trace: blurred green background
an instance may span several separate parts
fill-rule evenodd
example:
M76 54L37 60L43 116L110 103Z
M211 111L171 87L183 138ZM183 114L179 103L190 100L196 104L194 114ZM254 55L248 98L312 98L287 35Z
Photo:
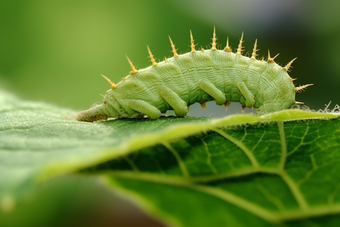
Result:
M191 29L198 47L210 48L213 26L216 26L219 48L223 48L228 35L232 49L236 50L242 30L245 34L245 55L250 55L256 38L258 39L259 55L266 58L268 49L273 55L280 53L276 60L279 64L284 65L297 56L290 76L297 79L294 84L299 85L310 83L316 84L297 95L297 100L302 101L312 109L321 109L331 100L333 105L339 103L340 67L339 61L340 45L340 1L280 0L224 0L148 1L72 0L0 0L0 89L5 89L25 99L42 101L77 110L86 109L96 102L102 102L101 94L110 86L99 74L104 74L116 83L131 70L125 56L126 53L138 69L150 66L146 46L148 44L157 60L171 56L168 34L170 35L180 54L189 51L189 30ZM81 197L82 203L90 208L90 213L97 209L104 210L99 201L104 201L102 190L96 188ZM56 207L37 202L36 206L39 211L49 208L46 212L57 212L53 215L47 216L40 212L40 217L45 217L47 221L60 219L55 215L75 214L79 206L74 206L73 212ZM197 104L190 108L190 115L221 116L225 115L224 108L209 102L206 113ZM63 189L58 195L52 194L39 201L64 200L63 207L79 202L79 198L75 197L63 199L67 189ZM22 217L22 223L28 223L30 214L19 210L9 218L13 221L16 217ZM122 202L106 207L111 214L120 210ZM240 112L240 105L236 103L228 113ZM34 210L30 204L22 210ZM79 188L75 188L73 194L78 195Z
M180 54L189 51L189 30L191 29L198 47L210 48L213 26L216 25L219 47L224 47L228 35L232 48L236 49L242 31L245 31L245 54L250 55L254 41L257 37L259 46L259 56L267 57L268 48L273 55L280 53L276 61L283 66L292 59L298 57L290 74L292 78L298 78L296 85L311 83L316 85L297 95L297 100L302 101L312 109L323 108L327 102L339 103L338 88L340 84L340 69L338 57L340 50L340 22L338 14L340 2L336 1L285 0L281 1L259 0L211 1L141 1L77 0L0 0L0 87L26 99L43 101L78 110L86 109L96 102L102 102L100 95L109 88L109 84L99 75L104 74L116 83L131 70L124 55L127 54L138 69L150 66L146 46L148 44L157 60L171 56L168 35L172 37ZM197 107L191 108L190 115L223 116L223 108L211 103L208 107L208 111L204 112ZM235 103L237 112L240 112L240 105Z

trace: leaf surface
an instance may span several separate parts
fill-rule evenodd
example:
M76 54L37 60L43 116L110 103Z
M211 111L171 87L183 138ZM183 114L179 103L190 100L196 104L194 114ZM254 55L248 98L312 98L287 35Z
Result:
M154 121L146 119L126 120L115 120L93 123L77 122L72 118L76 112L40 103L23 101L2 92L0 101L0 202L2 210L10 210L18 199L23 198L44 180L56 175L81 170L81 174L94 174L102 177L109 187L125 195L151 214L172 226L247 226L251 225L269 226L288 223L292 225L327 223L338 223L338 214L340 210L340 165L339 161L340 121L337 114L327 113L315 113L298 110L287 110L260 117L252 115L234 115L220 119L198 118L163 118Z

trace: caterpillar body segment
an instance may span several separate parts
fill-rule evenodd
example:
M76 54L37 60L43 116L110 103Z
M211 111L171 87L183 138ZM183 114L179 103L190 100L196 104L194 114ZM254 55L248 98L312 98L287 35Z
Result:
M152 119L157 119L168 110L174 110L177 117L183 117L187 114L189 106L197 102L204 108L206 102L214 100L217 105L225 105L226 110L231 102L240 102L243 107L256 108L259 115L290 108L295 102L295 93L311 85L295 87L292 79L287 72L295 58L284 67L279 66L270 55L267 61L256 60L257 42L256 40L251 58L241 55L242 50L243 34L236 53L231 52L228 40L226 47L222 50L216 50L216 36L214 31L212 47L210 50L195 50L195 46L191 31L190 32L191 51L184 54L178 55L175 46L169 36L174 56L157 63L148 47L150 57L152 65L144 69L137 70L128 57L132 71L119 83L115 84L105 77L112 87L104 96L104 103L80 112L75 118L80 121L88 121L105 120L109 118L135 118L147 116Z

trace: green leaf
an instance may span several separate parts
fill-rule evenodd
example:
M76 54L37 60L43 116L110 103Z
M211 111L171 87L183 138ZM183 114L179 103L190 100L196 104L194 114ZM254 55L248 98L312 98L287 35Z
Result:
M313 222L310 218L340 213L340 119L326 121L314 120L299 122L288 122L284 123L280 121L263 125L248 125L239 127L216 129L206 133L188 137L179 141L168 143L136 152L122 159L99 165L95 170L110 170L107 180L111 186L120 188L124 194L136 199L150 212L176 226L261 226L291 222L299 220L293 224ZM333 221L334 217L322 221Z
M162 118L158 120L139 119L86 123L73 120L75 112L41 103L23 101L1 92L0 105L0 203L2 210L9 211L14 208L15 203L34 191L40 182L57 175L81 170L81 174L94 174L102 176L108 186L114 190L118 191L150 213L171 226L267 226L285 223L295 225L327 223L340 223L337 215L340 211L339 172L340 121L336 113L315 113L298 110L287 110L260 117L252 115L234 115L220 119L198 118Z
M157 134L150 138L146 135L146 140L138 136L158 131L178 122L187 122L202 121L202 118L190 119L162 119L158 121L142 120L120 120L96 123L77 122L73 118L76 112L51 106L43 103L22 101L6 93L1 93L0 98L0 193L0 204L3 209L11 209L17 197L23 197L36 186L38 182L55 175L70 172L124 155L134 150L155 144L160 138Z

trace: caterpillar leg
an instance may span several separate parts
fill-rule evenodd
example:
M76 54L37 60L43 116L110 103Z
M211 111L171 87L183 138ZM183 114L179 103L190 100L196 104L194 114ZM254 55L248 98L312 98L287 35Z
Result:
M201 89L215 99L216 104L219 105L223 105L227 101L224 93L213 85L212 83L202 80L200 80L198 84Z
M161 117L161 113L160 110L148 103L142 100L131 100L129 103L130 108L136 111L146 115L150 117L150 119L157 119Z
M165 100L174 110L177 117L184 117L187 113L188 112L187 103L180 98L174 91L169 88L165 86L162 86L160 90L160 94Z
M245 107L253 107L253 106L255 103L254 96L249 90L246 86L244 82L241 82L237 83L237 86L241 93L244 97L246 101L245 105L247 106Z

